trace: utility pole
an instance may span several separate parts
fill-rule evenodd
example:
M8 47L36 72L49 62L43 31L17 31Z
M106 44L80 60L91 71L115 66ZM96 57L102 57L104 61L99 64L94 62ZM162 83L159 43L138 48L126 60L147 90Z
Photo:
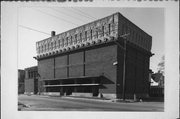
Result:
M124 51L123 64L123 99L125 102L125 96L126 82L126 48L127 40L125 37L124 42Z
M123 98L123 101L125 101L125 96L126 82L126 52L127 38L125 38L131 34L130 33L122 35L121 34L120 38L123 38L124 41L123 44L124 42L123 47L116 41L115 42L118 46L124 50L123 64L123 90L122 94Z

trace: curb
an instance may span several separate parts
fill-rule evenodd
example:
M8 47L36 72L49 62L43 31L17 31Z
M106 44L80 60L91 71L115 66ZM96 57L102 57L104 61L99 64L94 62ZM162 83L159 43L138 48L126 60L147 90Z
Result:
M30 108L30 106L28 105L26 105L20 102L18 102L18 111L20 111L24 108Z

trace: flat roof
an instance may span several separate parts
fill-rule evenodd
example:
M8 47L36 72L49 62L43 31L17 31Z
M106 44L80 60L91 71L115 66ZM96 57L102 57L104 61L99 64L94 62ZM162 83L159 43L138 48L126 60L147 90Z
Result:
M41 80L47 81L60 80L66 80L70 79L68 80L73 79L82 79L95 78L101 77L101 75L97 76L85 76L75 77L61 78L47 79L43 79Z

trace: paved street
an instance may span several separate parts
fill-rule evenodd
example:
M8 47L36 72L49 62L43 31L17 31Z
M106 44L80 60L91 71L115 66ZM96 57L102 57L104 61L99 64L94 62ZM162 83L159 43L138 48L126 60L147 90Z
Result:
M25 95L19 95L18 100L21 103L26 105L28 107L23 107L21 104L21 110L34 111L77 111L163 111L164 109L164 102L127 102L129 103L123 102L113 102L110 100L91 99L80 98L66 97L53 97L45 96L33 95L29 96Z

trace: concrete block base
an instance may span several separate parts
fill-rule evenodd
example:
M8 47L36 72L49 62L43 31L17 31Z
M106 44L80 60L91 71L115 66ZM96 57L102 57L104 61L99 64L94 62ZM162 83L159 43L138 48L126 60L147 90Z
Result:
M76 96L85 97L93 97L93 94L91 93L84 93L72 92L72 96Z
M33 95L35 93L33 92L24 92L25 95Z
M111 94L113 93L109 94L111 93L107 94L109 93L101 93L97 96L101 98L113 99L117 98L117 95L115 94Z
M60 93L58 92L43 92L40 94L44 95L55 96L60 96Z

